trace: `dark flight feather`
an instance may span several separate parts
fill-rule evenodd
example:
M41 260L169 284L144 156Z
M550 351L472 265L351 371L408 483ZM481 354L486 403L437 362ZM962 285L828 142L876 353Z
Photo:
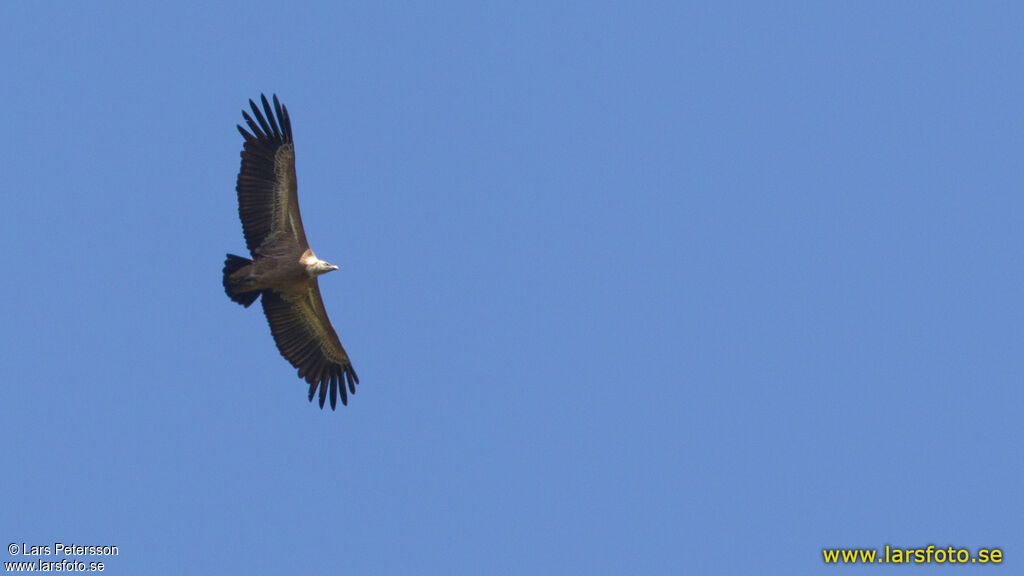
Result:
M290 300L273 291L267 291L263 294L262 305L276 343L281 353L298 371L299 376L310 385L309 397L311 401L316 391L320 390L320 406L323 407L329 390L332 408L336 407L337 386L330 385L331 379L339 383L343 375L350 386L347 392L344 386L340 387L342 405L347 405L348 392L354 392L359 379L346 356L343 360L336 357L336 350L342 350L336 334L330 324L321 325L311 303ZM337 342L332 346L324 346L325 343Z

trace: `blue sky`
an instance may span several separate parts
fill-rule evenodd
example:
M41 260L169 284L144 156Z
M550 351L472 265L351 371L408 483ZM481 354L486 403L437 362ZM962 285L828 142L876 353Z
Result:
M1010 2L682 3L246 3L233 4L31 3L4 6L0 29L4 81L2 342L0 435L7 444L0 527L4 543L117 545L106 572L118 574L724 574L848 572L822 563L822 548L1003 548L1005 572L1021 569L1024 381L1023 8ZM306 388L277 352L259 307L244 309L227 300L219 282L225 252L245 253L233 186L239 165L241 108L262 92L277 93L292 113L302 214L312 247L342 270L320 279L324 301L363 382L347 407L323 411L306 401ZM955 569L969 575L992 567L970 564Z

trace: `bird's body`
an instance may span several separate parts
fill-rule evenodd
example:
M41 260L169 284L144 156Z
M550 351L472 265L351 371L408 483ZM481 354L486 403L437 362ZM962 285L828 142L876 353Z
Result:
M316 258L311 249L300 251L301 247L293 243L284 243L262 250L259 257L231 274L228 279L235 292L240 293L270 289L283 294L304 293L309 280L319 275L325 262ZM332 267L328 271L338 268Z
M319 391L319 405L323 407L329 391L331 408L335 408L339 389L343 405L347 403L347 393L354 393L358 377L324 309L317 277L339 268L316 257L306 240L298 205L294 150L289 114L274 96L273 110L264 95L262 100L264 115L253 101L249 102L256 120L243 111L243 115L251 131L238 127L245 140L237 186L239 213L251 259L228 254L223 271L223 286L232 300L247 307L262 296L262 305L279 351L309 384L309 400Z

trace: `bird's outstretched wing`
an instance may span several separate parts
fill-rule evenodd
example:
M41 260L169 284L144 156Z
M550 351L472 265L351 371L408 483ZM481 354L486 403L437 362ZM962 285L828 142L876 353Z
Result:
M335 409L339 388L342 404L347 405L348 393L355 393L358 377L325 311L317 281L314 277L308 285L305 292L282 294L268 290L263 293L262 305L279 351L298 371L298 375L309 383L309 397L311 401L319 388L319 406L323 407L329 391L331 409Z
M272 108L265 95L261 95L263 113L254 101L249 101L253 117L243 110L242 114L250 130L237 126L245 141L241 156L241 167L238 175L236 189L238 197L239 215L250 254L254 256L264 243L276 241L281 235L286 235L303 249L308 248L298 204L294 148L290 118L286 107L282 106L274 94Z

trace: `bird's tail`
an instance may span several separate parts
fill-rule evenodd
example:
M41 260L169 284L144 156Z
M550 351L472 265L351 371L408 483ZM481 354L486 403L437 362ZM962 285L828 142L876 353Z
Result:
M253 262L246 258L231 254L227 254L223 272L223 285L226 293L230 299L246 307L250 306L260 295L261 291L242 291L237 280L232 280L231 276L236 272Z

